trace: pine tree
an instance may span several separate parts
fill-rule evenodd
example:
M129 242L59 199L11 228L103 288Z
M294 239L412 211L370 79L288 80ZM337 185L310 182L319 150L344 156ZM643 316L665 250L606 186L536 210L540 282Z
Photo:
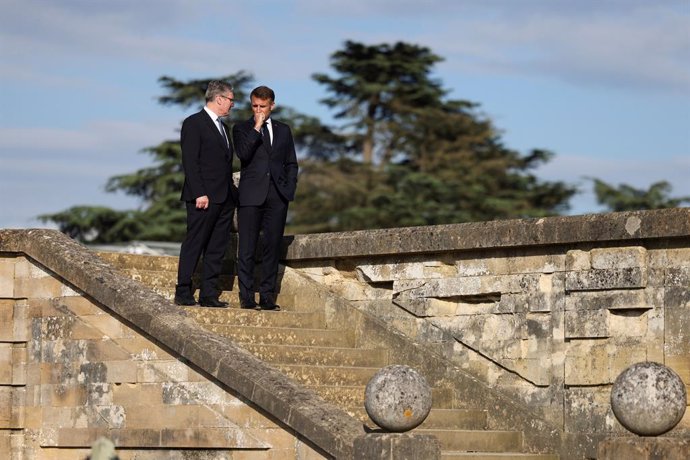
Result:
M325 86L330 96L321 101L338 112L333 116L343 124L333 129L347 140L347 149L340 151L341 156L317 162L305 162L292 215L293 228L305 231L324 231L450 223L505 218L538 217L558 214L568 209L568 201L577 190L563 182L542 182L531 172L553 156L549 151L534 150L525 156L505 147L491 121L478 114L478 103L447 98L448 91L432 75L433 65L443 60L427 48L405 43L370 45L347 41L342 49L332 54L331 63L337 75L315 74L312 78Z

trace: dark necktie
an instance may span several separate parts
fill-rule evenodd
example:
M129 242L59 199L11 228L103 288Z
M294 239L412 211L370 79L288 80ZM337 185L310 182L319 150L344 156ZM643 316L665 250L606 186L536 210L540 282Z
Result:
M268 124L266 121L262 126L262 136L265 142L270 146L271 144L270 133L268 129Z
M227 136L223 125L221 121L220 117L218 117L217 120L218 125L220 129L222 136L225 141L226 146L229 146Z

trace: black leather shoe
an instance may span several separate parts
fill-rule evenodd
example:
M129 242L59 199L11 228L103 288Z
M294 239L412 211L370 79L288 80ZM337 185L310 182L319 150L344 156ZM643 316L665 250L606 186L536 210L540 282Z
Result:
M197 303L193 296L189 295L186 296L182 295L175 295L174 299L174 303L177 305L182 306L193 306L197 304Z
M227 302L220 301L220 300L216 298L212 298L200 297L199 301L199 305L203 307L220 308L225 308L229 305L228 304Z
M254 310L258 310L261 308L254 302L242 302L240 306L241 306L241 309L249 309Z
M274 303L260 303L259 305L259 309L265 311L280 311L281 307L278 305Z

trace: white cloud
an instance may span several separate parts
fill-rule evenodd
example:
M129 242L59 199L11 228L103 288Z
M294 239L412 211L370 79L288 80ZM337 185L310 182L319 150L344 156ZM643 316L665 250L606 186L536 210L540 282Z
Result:
M586 155L566 155L557 155L548 163L540 167L536 172L541 179L552 181L562 181L578 187L579 193L571 199L569 214L573 215L606 211L606 209L597 203L593 188L592 178L597 178L615 187L625 184L641 190L646 190L653 184L660 181L666 181L672 185L671 197L690 196L690 183L686 179L687 173L690 169L690 158L681 156L666 158L632 158L626 161L615 160L606 158Z
M466 72L508 73L546 76L586 85L657 85L664 89L687 89L690 84L690 38L687 32L689 13L686 0L647 1L553 0L485 0L481 2L434 0L421 5L415 0L356 0L352 1L298 0L291 2L266 1L270 8L287 17L258 19L252 5L229 5L220 1L206 2L201 9L197 3L183 0L119 1L115 2L10 0L0 21L0 39L4 44L0 56L17 68L3 72L37 72L42 67L31 57L38 52L48 52L52 59L86 59L107 63L109 59L123 60L131 64L174 68L183 73L225 73L247 68L264 78L307 78L310 73L326 66L325 58L346 38L367 42L403 40L422 43L445 58L450 68ZM185 32L201 25L218 32L203 38ZM405 21L406 33L389 32L395 21Z
M142 123L138 122L101 120L84 125L74 129L66 129L39 127L22 127L8 128L0 127L0 150L6 152L13 151L32 152L46 151L69 152L73 154L115 150L120 152L130 149L137 151L143 147L155 145L166 139L174 139L178 136L172 123L158 122Z
M618 87L628 85L687 91L690 86L690 37L687 32L688 15L675 15L661 8L657 10L640 10L628 9L608 14L571 16L554 12L524 13L515 17L500 17L490 21L459 19L433 39L440 54L446 56L456 69L497 74L513 73L559 79L586 86L591 84Z
M203 21L202 16L209 12L186 0L141 2L132 0L112 2L72 1L61 1L49 2L33 0L12 0L5 6L0 24L0 38L4 44L0 54L6 62L12 61L18 68L11 71L17 73L38 73L37 69L45 69L46 61L36 61L33 56L38 54L55 63L67 60L109 63L113 59L134 64L150 66L162 63L195 71L206 70L208 66L220 68L219 61L227 65L226 55L232 51L223 40L224 31L220 29L217 36L211 40L188 37L180 33L189 21ZM205 3L204 8L219 8L221 12L226 8L220 1Z
M446 67L456 72L501 75L526 75L552 78L586 86L592 85L618 87L622 85L655 87L661 90L687 91L690 86L690 37L688 30L690 11L686 0L671 0L650 2L645 0L580 0L576 2L569 0L484 0L480 2L433 0L420 5L417 1L381 0L351 1L344 7L342 1L302 0L297 2L301 13L318 18L325 24L330 24L322 15L346 22L345 28L354 27L358 19L373 22L365 29L348 29L357 41L385 37L393 21L406 21L402 28L409 26L407 34L391 39L420 43L446 59ZM376 21L382 22L377 30Z
M578 155L560 154L538 169L538 175L544 179L571 182L576 179L583 190L592 189L592 183L586 178L596 178L615 186L625 184L642 189L647 189L651 184L664 180L673 185L672 196L690 196L690 183L687 179L687 173L690 169L690 158L681 156L661 158L631 158L624 160L586 155Z
M47 226L34 219L39 214L52 213L80 204L95 204L121 209L133 209L141 204L138 199L119 193L106 193L105 188L108 178L121 174L128 174L152 164L152 157L139 152L142 147L156 145L164 139L173 139L177 136L173 125L151 123L145 124L116 121L99 121L74 129L28 128L0 128L0 150L2 154L0 173L0 191L5 195L13 198L0 204L0 227L18 227Z

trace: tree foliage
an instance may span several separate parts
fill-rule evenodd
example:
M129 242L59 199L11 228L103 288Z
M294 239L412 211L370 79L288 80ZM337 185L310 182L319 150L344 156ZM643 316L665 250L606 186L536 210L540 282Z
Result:
M320 102L338 110L334 118L346 120L344 128L348 130L347 138L356 145L361 145L362 161L366 164L374 164L376 156L384 163L391 159L394 152L405 144L405 139L394 134L401 134L400 129L405 123L411 107L432 107L439 102L445 93L439 83L430 78L429 69L442 59L425 47L399 42L393 45L385 44L370 46L346 40L344 49L335 52L331 58L332 67L338 74L335 78L321 73L312 75L316 81L326 86L331 95Z
M690 196L672 198L669 196L672 190L672 186L668 182L664 181L655 182L646 190L642 189L638 189L626 184L621 184L616 187L597 179L591 179L594 183L594 190L598 203L605 206L612 211L621 211L644 210L678 207L684 203L690 203Z
M339 157L327 156L319 161L304 161L291 223L294 229L303 232L437 224L516 217L537 217L557 214L567 209L568 201L576 190L563 182L542 182L533 174L534 168L552 158L552 153L536 149L525 156L505 147L491 121L478 113L478 103L447 98L448 92L432 75L432 67L442 59L427 48L407 43L369 45L349 41L330 57L335 76L319 73L312 77L325 87L329 95L322 102L336 111L334 117L342 123L334 129L347 141Z
M443 59L427 48L407 43L369 45L348 41L330 57L334 75L319 73L313 75L314 80L325 87L328 95L321 101L335 112L335 125L329 127L319 119L278 103L274 116L291 124L300 159L300 173L296 201L291 205L287 232L313 232L437 224L504 218L546 216L563 212L576 189L561 182L540 181L534 173L535 168L553 157L549 151L535 150L525 155L505 147L493 123L478 111L479 105L471 101L451 99L440 81L432 77L433 66ZM133 240L181 241L185 232L185 212L179 196L183 181L179 140L166 140L141 152L152 157L152 165L129 174L111 177L106 184L106 191L126 193L141 200L141 208L131 211L115 211L100 207L76 206L59 213L39 216L42 220L57 223L62 230L79 240L106 243ZM205 88L211 79L180 81L168 76L158 79L165 93L158 98L158 103L186 108L203 105ZM247 100L254 76L244 71L218 78L233 83L237 105L231 114L232 120L244 120L252 115Z

